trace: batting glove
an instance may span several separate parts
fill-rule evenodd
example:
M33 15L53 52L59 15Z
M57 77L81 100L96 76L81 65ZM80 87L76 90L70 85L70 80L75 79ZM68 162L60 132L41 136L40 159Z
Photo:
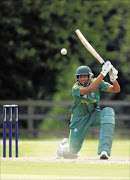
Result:
M117 77L118 73L118 69L117 71L113 66L112 68L109 72L109 77L111 82L113 83L117 80L118 76Z
M111 70L113 66L112 65L110 61L107 61L103 64L101 74L105 77L110 70L110 68Z

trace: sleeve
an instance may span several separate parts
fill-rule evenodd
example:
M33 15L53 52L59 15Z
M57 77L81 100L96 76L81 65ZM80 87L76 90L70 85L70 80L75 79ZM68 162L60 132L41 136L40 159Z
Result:
M110 85L109 83L104 81L103 79L100 84L100 88L99 86L100 90L101 91L102 91L106 92L108 88Z
M80 98L81 94L80 96L80 91L82 87L83 86L74 85L72 88L72 95L75 96L79 96Z

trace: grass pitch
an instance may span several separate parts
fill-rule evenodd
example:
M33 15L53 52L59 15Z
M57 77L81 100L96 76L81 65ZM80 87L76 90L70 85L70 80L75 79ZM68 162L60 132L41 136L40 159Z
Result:
M68 180L75 179L81 180L83 179L90 180L88 179L101 180L112 180L110 179L116 180L120 179L121 180L128 180L130 172L129 169L129 157L130 147L129 140L114 140L113 144L112 153L110 160L100 160L96 153L98 146L98 140L86 140L84 143L80 153L80 157L76 160L63 160L65 159L57 160L55 158L55 151L60 140L57 139L52 141L48 140L38 141L33 141L19 140L19 158L2 158L2 145L0 150L1 154L0 170L0 179L3 180L41 180L48 179L46 180L65 179L63 180L70 179ZM13 143L13 152L14 150L14 141ZM8 147L7 152L8 154ZM15 154L12 155L15 156Z

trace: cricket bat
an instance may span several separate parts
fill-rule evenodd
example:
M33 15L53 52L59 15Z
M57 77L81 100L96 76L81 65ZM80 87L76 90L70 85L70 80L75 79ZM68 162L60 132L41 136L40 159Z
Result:
M83 35L79 29L78 30L77 28L76 33L82 43L91 54L102 64L104 63L104 60L102 58L95 50L91 45L86 39Z

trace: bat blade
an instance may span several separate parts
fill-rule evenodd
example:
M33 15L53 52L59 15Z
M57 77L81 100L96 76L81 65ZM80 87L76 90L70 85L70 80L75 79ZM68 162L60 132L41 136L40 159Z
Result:
M82 43L86 48L86 50L87 48L89 52L102 64L104 63L104 60L102 58L95 50L91 45L86 39L83 35L79 29L78 30L77 28L76 33Z

